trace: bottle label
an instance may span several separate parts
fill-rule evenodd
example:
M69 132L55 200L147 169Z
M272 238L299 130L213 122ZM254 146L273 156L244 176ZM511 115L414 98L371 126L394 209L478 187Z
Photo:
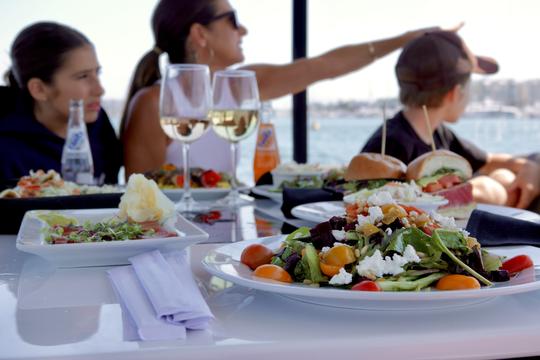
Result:
M257 141L257 148L260 150L273 150L277 147L276 146L274 139L274 129L271 127L261 127ZM262 123L261 126L263 125Z
M85 135L83 131L75 131L73 132L69 132L68 135L66 142L66 146L68 150L80 150L83 148L85 140Z

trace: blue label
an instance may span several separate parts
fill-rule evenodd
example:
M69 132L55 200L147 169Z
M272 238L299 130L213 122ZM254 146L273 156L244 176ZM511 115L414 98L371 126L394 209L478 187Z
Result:
M84 133L81 131L77 131L79 132L75 132L69 133L69 135L67 141L67 148L70 150L78 150L82 148L84 141Z

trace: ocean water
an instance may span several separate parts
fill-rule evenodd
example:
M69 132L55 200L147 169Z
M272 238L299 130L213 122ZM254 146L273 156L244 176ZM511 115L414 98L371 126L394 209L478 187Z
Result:
M353 156L357 154L371 134L381 123L381 119L335 118L314 118L310 119L308 141L308 162L324 164L347 164ZM540 151L540 119L507 119L465 118L450 126L458 135L473 142L486 151L494 153L527 154ZM253 159L255 147L256 134L253 135L240 143L241 158L238 168L238 176L240 180L248 184L253 184ZM282 162L292 161L292 126L290 118L278 118L273 121L275 127ZM316 122L320 125L317 131L312 128L312 122Z

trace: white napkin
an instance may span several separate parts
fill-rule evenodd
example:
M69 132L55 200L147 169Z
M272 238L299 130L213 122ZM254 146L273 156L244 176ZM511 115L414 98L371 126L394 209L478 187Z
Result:
M133 266L118 267L108 271L112 284L127 319L124 324L128 326L133 325L135 331L126 330L126 334L137 334L141 340L157 340L184 339L186 335L186 329L206 329L213 316L202 296L192 276L187 251L169 253L164 255L156 250L129 259Z

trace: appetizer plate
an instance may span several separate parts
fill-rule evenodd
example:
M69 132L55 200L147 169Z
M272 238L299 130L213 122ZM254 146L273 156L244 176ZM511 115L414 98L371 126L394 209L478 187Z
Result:
M47 260L57 267L76 267L114 265L125 264L129 263L128 258L141 253L157 249L166 251L171 250L180 250L190 245L206 240L209 235L180 215L178 215L173 225L167 229L177 233L176 237L87 243L57 244L50 244L45 241L44 230L48 225L37 217L44 210L28 211L24 217L16 241L16 246L18 250L34 254ZM63 215L76 218L81 224L87 221L98 222L112 218L118 213L119 209L87 209L85 210L72 210L54 211Z
M278 203L282 203L283 201L283 196L281 191L275 191L275 188L276 189L274 185L258 185L260 186L256 186L251 189L252 192L257 195L264 196Z
M303 204L295 207L290 212L297 218L318 223L326 221L333 216L345 215L344 203L340 201L334 201L330 202L319 202ZM508 216L519 219L537 222L540 222L540 215L530 211L502 206L482 204L478 204L477 209L500 215ZM423 208L419 204L413 203L405 203L408 205ZM460 227L465 227L466 223L466 220L459 222Z
M200 201L207 201L216 200L224 197L230 192L230 188L192 188L191 191L194 199ZM173 201L179 201L183 193L183 189L179 188L180 189L163 189L161 190L167 197ZM237 189L240 191L248 189L250 187L242 186Z
M522 293L540 289L540 270L536 268L527 269L506 283L497 283L493 286L474 290L440 291L435 290L427 291L379 292L355 291L326 287L322 288L296 283L290 284L257 278L253 277L250 269L239 261L242 250L248 245L254 243L260 243L274 250L278 249L285 236L274 236L270 237L228 244L210 251L203 260L203 265L210 273L223 279L239 285L259 290L278 294L296 300L319 305L346 308L372 310L407 310L414 309L430 310L464 306L484 302L498 296ZM489 250L499 255L513 256L519 254L529 254L535 263L540 264L540 249L528 246L492 248Z

